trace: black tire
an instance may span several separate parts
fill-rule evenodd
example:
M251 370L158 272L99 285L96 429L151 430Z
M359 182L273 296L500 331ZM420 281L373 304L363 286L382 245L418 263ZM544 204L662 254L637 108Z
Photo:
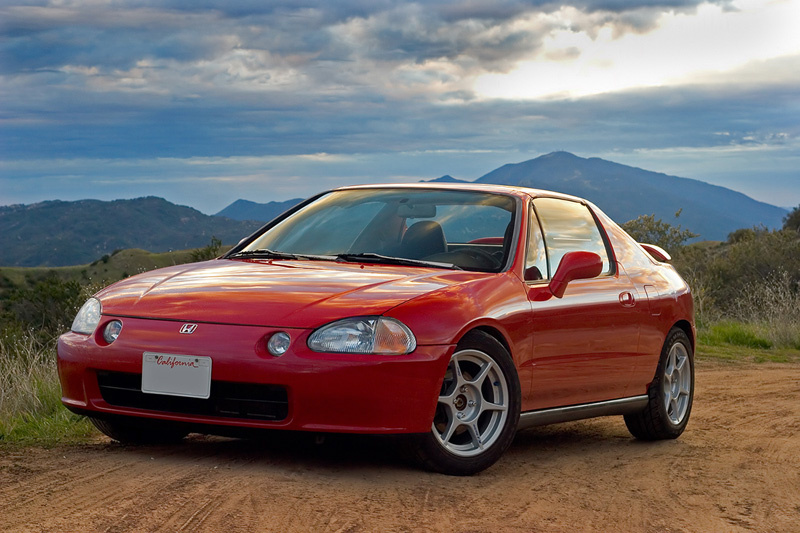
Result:
M518 376L511 356L501 343L486 333L474 331L467 334L460 342L451 360L443 382L439 400L430 433L412 436L407 444L409 455L427 469L445 474L462 476L475 474L493 465L510 446L515 434L520 412L520 388Z
M674 439L681 435L685 429L689 419L693 402L694 384L694 362L692 344L684 331L678 328L673 328L666 337L654 379L648 390L649 402L644 411L624 416L627 428L634 437L644 440L653 440Z
M117 416L105 418L88 417L96 428L112 439L124 444L161 444L178 442L188 435L189 431L176 424L157 420L130 417Z

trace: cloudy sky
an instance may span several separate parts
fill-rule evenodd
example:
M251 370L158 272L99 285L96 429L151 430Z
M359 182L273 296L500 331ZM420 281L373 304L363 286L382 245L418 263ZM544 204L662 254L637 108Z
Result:
M214 214L239 197L261 202L304 196L343 184L428 179L448 174L470 181L499 166L561 150L727 186L784 208L800 204L800 0L575 0L564 2L529 0L391 2L386 0L163 0L101 0L5 1L0 1L0 204L31 203L47 199L122 198L155 195Z

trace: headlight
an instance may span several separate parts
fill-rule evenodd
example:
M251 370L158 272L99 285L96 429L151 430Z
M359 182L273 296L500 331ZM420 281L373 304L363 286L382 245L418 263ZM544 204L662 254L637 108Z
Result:
M308 340L309 348L317 352L391 355L400 355L412 352L416 347L416 340L409 328L397 320L385 317L359 317L340 320L324 326L313 333Z
M100 320L102 309L99 300L90 297L78 312L72 324L71 329L74 333L92 334L97 326Z

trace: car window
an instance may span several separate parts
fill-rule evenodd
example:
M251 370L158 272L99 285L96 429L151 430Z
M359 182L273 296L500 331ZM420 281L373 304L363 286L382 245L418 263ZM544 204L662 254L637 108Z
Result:
M467 243L480 239L503 238L510 220L508 211L500 207L489 205L438 205L435 216L424 219L435 221L442 226L447 242L452 243ZM421 219L409 217L406 224L411 225Z
M570 251L586 251L593 252L599 255L603 261L603 273L611 273L611 268L605 242L595 220L590 211L585 205L577 202L552 198L538 198L534 200L535 208L541 222L547 254L550 276L554 274L563 256Z
M281 232L271 245L281 250L290 250L297 253L335 253L342 250L347 250L361 232L375 217L385 204L378 202L366 201L340 204L324 203L317 206L313 216L304 217L306 224L293 224L288 228L292 230Z
M519 201L508 195L473 191L425 189L382 189L362 189L334 191L322 196L276 224L243 248L244 251L265 249L287 253L325 256L369 254L455 265L463 269L497 273L508 266L511 241L515 238L514 227Z
M547 258L544 240L539 222L532 207L529 211L529 225L528 238L525 269L525 280L532 281L551 278L548 271Z

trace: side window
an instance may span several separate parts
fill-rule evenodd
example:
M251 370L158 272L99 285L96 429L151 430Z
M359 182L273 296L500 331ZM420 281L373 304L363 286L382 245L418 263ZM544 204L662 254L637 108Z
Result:
M605 243L594 218L588 208L580 203L567 200L548 198L539 198L534 200L534 205L541 221L548 257L551 277L554 274L563 256L570 251L587 251L597 253L603 260L603 272L607 274L612 272Z
M528 238L525 269L525 281L531 281L549 279L544 238L535 212L531 207L529 213L529 223Z

